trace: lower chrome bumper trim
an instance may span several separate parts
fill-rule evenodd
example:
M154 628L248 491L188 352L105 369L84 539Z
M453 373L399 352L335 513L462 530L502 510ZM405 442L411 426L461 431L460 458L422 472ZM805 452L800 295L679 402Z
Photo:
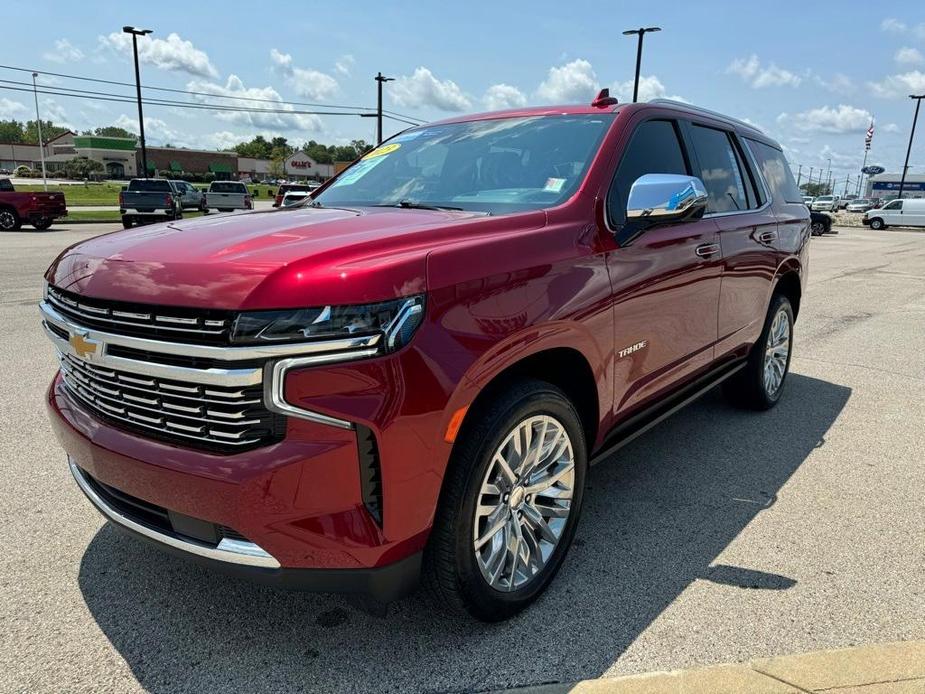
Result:
M87 481L81 469L69 457L68 462L70 470L79 487L97 509L112 522L162 544L202 557L232 564L275 569L280 568L279 562L255 543L224 538L216 547L205 545L157 531L136 522L119 512L98 495Z

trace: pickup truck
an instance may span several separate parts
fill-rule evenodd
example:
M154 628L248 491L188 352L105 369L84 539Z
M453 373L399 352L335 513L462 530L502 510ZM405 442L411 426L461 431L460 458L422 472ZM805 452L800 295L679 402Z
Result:
M119 193L119 205L123 227L127 229L136 224L182 219L182 209L179 192L170 181L163 179L132 179L126 189Z
M191 209L205 211L205 195L203 191L197 188L188 182L179 180L170 180L170 182L178 192L182 209Z
M64 194L60 192L17 192L9 179L0 179L0 231L12 231L20 229L23 223L28 223L38 230L47 230L56 218L67 216L66 202Z
M405 131L365 155L313 195L312 204L214 219L194 219L88 239L64 251L47 270L41 316L61 359L47 395L51 421L74 482L115 527L177 555L278 587L363 594L369 606L406 596L422 581L435 606L490 622L509 618L532 603L554 579L576 532L590 463L614 458L621 446L719 384L736 406L759 412L785 402L791 349L804 292L811 220L779 144L749 124L688 104L662 100L621 105L604 92L590 104L462 116ZM742 460L745 467L785 446L788 433L757 413L746 426L764 429L768 447ZM620 500L632 507L632 488Z
M210 209L216 209L220 212L228 212L234 210L253 210L253 202L247 187L244 183L235 181L214 181L210 185L206 195L205 208Z

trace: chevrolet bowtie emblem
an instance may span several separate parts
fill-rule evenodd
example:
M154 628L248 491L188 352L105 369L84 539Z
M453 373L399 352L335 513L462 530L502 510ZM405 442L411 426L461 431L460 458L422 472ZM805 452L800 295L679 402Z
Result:
M71 334L69 338L69 343L79 357L84 359L91 360L99 354L99 348L101 343L87 338L88 332Z

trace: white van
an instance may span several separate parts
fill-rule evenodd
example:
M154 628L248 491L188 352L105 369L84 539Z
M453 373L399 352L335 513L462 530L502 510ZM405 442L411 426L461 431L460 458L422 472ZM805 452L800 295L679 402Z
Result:
M862 222L875 230L883 229L889 226L904 226L925 227L925 198L905 198L891 201L878 209L872 209L865 213Z

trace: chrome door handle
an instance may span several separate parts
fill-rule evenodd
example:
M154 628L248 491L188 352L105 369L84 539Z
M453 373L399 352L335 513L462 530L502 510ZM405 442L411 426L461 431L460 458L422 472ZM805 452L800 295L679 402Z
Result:
M699 257L706 258L710 257L718 253L720 249L718 244L714 243L708 243L696 247L695 252Z
M758 234L758 240L763 243L770 243L777 239L777 233L773 231L766 231Z

